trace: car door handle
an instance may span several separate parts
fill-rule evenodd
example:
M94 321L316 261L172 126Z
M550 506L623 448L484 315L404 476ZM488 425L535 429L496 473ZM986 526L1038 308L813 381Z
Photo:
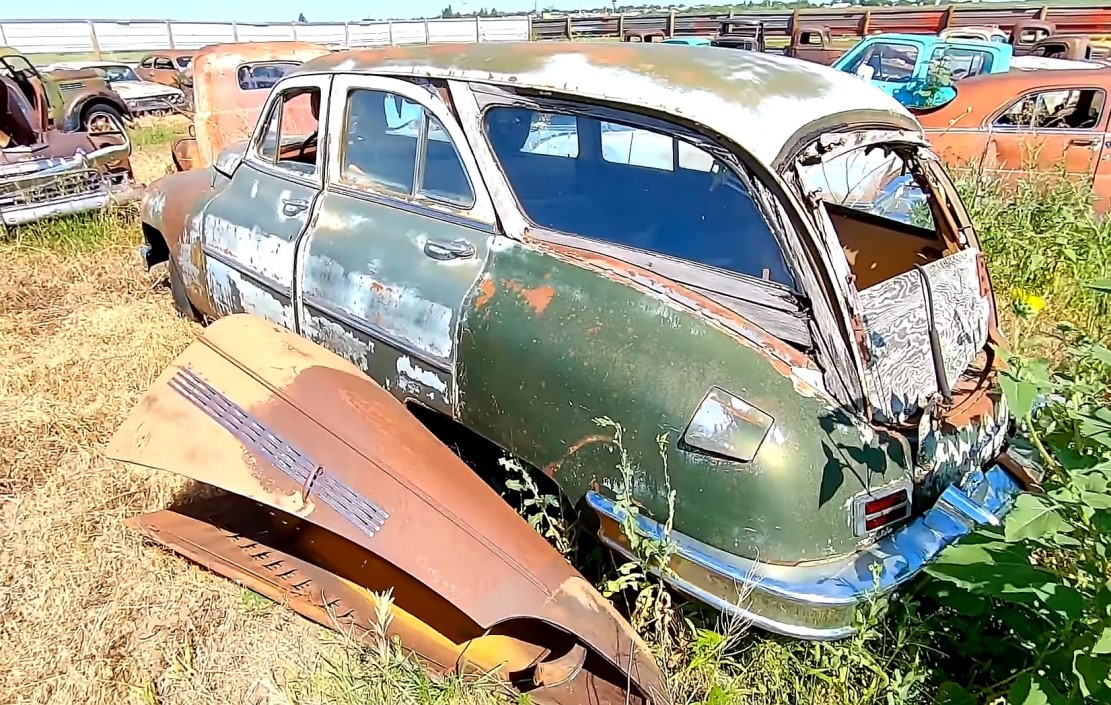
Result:
M448 241L437 241L429 240L424 246L424 253L431 258L438 260L445 260L460 259L474 257L476 253L475 247L468 242L462 240Z
M305 199L282 199L282 211L285 216L295 216L303 212L309 208L309 202Z
M1097 141L1093 138L1079 138L1075 139L1071 139L1067 142L1068 146L1087 147L1095 146Z

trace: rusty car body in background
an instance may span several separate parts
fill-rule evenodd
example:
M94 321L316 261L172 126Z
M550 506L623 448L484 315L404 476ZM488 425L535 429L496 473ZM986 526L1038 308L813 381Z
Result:
M196 51L165 50L146 55L139 62L136 69L136 73L143 81L149 81L177 88L187 92L192 88L193 63Z
M758 20L726 19L720 22L718 31L711 41L711 46L760 52L766 51L766 33L764 23Z
M102 74L109 87L119 95L133 116L154 115L183 111L188 105L184 92L177 88L140 79L131 67L122 62L97 60L95 61L68 61L51 65L46 70L52 73L57 71L74 72L94 70Z
M172 148L174 162L179 170L210 166L222 150L249 137L272 87L284 74L306 61L328 53L328 49L319 45L303 42L256 42L209 45L196 54L193 63L194 77L193 92L194 112L191 136L177 141Z
M666 33L662 30L656 29L641 30L637 29L627 29L622 36L622 41L627 42L663 42L667 37Z
M1076 61L1106 60L1111 55L1111 48L1106 46L1093 43L1091 37L1080 35L1052 35L1037 41L1025 54L1032 57L1042 57Z
M383 594L392 592L390 632L438 671L492 672L541 703L667 704L667 691L650 651L615 609L503 500L389 394L349 362L300 337L252 316L231 316L212 325L167 368L114 436L106 453L117 460L179 473L231 494L132 518L130 525L156 541L323 624L373 637Z
M46 114L48 128L67 132L107 130L119 130L132 115L125 102L108 84L103 74L93 70L41 72L22 54L13 48L0 46L0 76L15 82L32 103ZM31 96L42 95L41 107Z
M954 168L981 170L997 177L1013 181L1027 178L1031 172L1058 173L1092 185L1098 199L1097 208L1106 211L1111 194L1111 150L1108 146L1109 133L1107 96L1111 88L1111 68L1087 68L1046 71L1016 71L1006 74L977 77L957 84L955 97L946 106L917 115L935 151Z
M1057 29L1054 23L1036 19L1026 19L1015 23L1012 28L1009 42L1013 47L1016 56L1026 55L1040 41L1057 33Z
M0 75L0 221L5 226L21 225L48 217L101 209L111 205L135 200L137 196L129 159L130 143L121 126L94 132L63 132L52 127L47 100L41 82L18 83L12 78Z
M815 25L799 24L793 28L790 42L784 53L789 57L825 65L831 65L846 51L834 45L829 28L821 25Z
M555 479L571 504L598 519L604 544L627 553L622 520L636 521L638 533L669 536L676 546L669 583L690 596L776 632L817 640L851 635L853 610L875 590L893 591L976 525L1000 521L1027 472L1008 448L1010 416L994 382L995 307L984 261L956 190L906 109L854 77L817 65L763 54L655 44L528 43L397 47L326 55L305 64L275 85L249 144L224 150L210 168L168 175L150 186L141 207L147 265L167 262L173 299L182 313L218 319L246 311L336 352L418 413L480 438ZM319 400L346 398L347 391L321 382L311 387ZM284 115L307 110L319 121L284 129ZM202 459L189 473L215 477L230 470ZM633 519L616 499L624 492L641 508ZM446 507L468 499L455 492L436 498ZM597 420L608 418L623 429L618 438Z

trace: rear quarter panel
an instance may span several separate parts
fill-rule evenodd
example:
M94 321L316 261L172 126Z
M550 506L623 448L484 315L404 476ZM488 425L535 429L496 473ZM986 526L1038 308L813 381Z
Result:
M824 558L856 549L846 507L851 496L867 486L880 486L905 476L906 457L900 443L871 431L801 379L807 375L767 353L754 332L749 339L709 320L704 312L648 290L612 272L581 264L566 252L504 240L492 249L489 268L465 306L459 345L459 415L467 425L556 478L570 500L577 503L596 481L612 491L623 481L611 428L600 426L595 419L607 418L622 426L634 497L658 522L667 520L669 484L676 492L675 529L734 554L784 562ZM746 464L686 451L677 443L696 409L715 384L776 418L755 459ZM666 433L662 458L658 438Z

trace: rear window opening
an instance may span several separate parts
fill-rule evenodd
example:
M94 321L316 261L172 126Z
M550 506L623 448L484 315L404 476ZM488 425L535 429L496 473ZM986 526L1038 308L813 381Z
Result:
M829 153L822 159L815 153L797 168L806 192L819 194L828 220L826 237L836 236L858 292L859 339L872 415L878 423L911 424L933 398L952 404L975 389L975 380L983 376L975 370L984 350L992 304L982 257L964 233L955 232L962 221L939 180L945 176L929 169L929 164L914 145L877 143Z
M858 289L863 290L912 269L914 265L935 261L944 255L945 242L936 225L931 190L923 187L925 176L916 172L911 164L897 152L879 146L854 149L817 164L801 168L800 173L807 191L820 190L835 231L847 259Z

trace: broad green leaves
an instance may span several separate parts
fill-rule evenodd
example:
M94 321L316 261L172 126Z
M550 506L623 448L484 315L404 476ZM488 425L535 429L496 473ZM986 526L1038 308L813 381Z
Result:
M1007 542L1047 537L1070 528L1067 522L1051 507L1035 495L1025 494L1018 497L1012 510L1005 521L1004 534Z

